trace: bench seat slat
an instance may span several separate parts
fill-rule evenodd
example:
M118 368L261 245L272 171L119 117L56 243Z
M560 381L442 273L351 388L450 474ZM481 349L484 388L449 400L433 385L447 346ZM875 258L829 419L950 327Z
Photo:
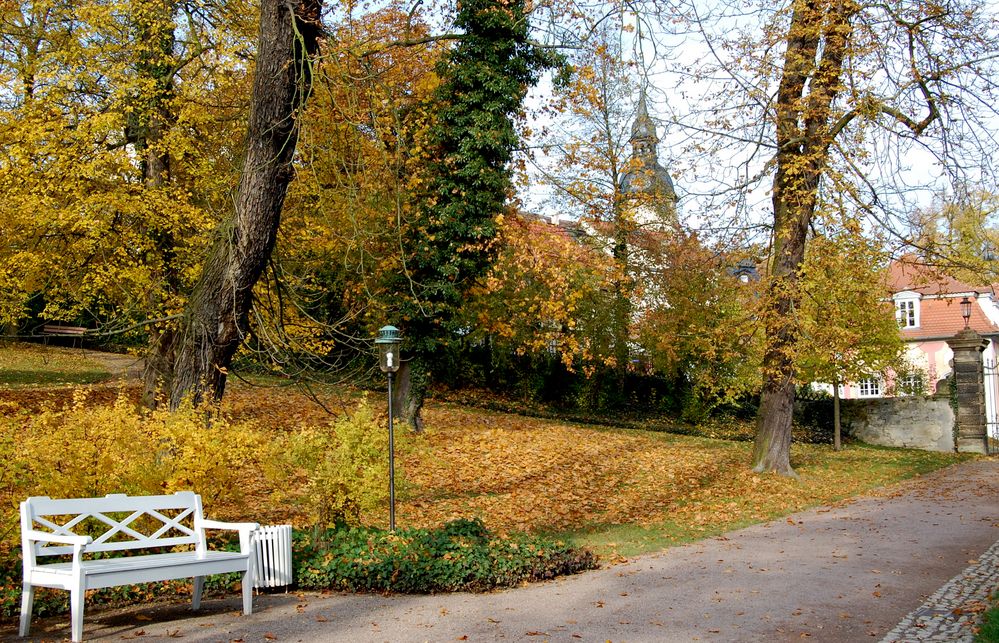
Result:
M224 573L246 571L246 556L236 552L207 552L206 556L199 558L195 552L182 552L127 558L106 559L87 561L83 564L86 579L85 588L89 590L112 586L186 578ZM55 586L61 586L72 574L72 563L55 563L37 566L32 573L32 584L44 586L50 583Z
M82 567L87 575L118 572L119 571L144 567L166 567L193 562L237 560L245 560L247 556L239 552L209 551L202 556L193 552L174 552L139 556L89 560L83 562ZM72 563L68 562L37 565L34 569L67 574L72 572Z

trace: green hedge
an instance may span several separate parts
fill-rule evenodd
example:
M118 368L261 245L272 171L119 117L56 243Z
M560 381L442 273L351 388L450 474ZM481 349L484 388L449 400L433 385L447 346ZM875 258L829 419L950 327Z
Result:
M400 529L394 532L368 528L345 528L309 534L298 532L294 548L297 585L301 588L358 591L387 591L405 593L427 593L457 591L482 591L579 572L596 566L595 556L589 551L541 537L521 535L504 538L494 537L478 519L452 521L437 529Z

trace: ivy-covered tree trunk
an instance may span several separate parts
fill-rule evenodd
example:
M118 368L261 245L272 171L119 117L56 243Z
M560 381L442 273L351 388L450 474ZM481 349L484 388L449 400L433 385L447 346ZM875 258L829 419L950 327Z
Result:
M224 392L228 368L247 331L253 289L268 261L274 246L285 196L293 175L292 163L298 136L298 119L312 86L311 61L319 46L321 0L302 0L292 3L279 0L263 0L261 7L259 42L248 127L246 156L236 198L235 215L220 230L189 301L177 340L177 353L171 395L171 407L176 408L188 395L196 405L208 394L219 400Z
M613 407L624 405L631 350L631 329L633 313L634 281L630 243L634 232L633 215L625 211L619 189L615 187L613 206L614 242L612 254L619 273L614 283L614 294L612 324L612 338L615 367ZM614 185L620 185L618 180Z
M776 167L772 195L774 211L773 254L765 316L766 342L763 364L763 383L758 427L753 456L753 469L758 472L773 471L786 475L795 475L790 463L791 426L795 393L795 350L799 333L796 311L801 299L799 271L803 263L809 226L815 214L821 178L829 160L829 149L836 131L831 120L831 107L841 87L842 70L851 35L851 20L858 8L853 0L833 0L829 2L795 0L787 37L787 44L776 104Z
M437 68L442 81L433 97L435 118L427 133L415 197L417 206L414 220L404 236L406 272L392 290L407 297L399 313L411 364L400 378L400 387L409 393L400 408L413 429L422 428L421 409L434 372L442 366L450 342L457 339L459 330L454 328L453 317L470 287L487 271L494 258L498 222L512 188L509 164L518 139L511 119L521 107L528 86L536 82L539 71L555 63L555 59L530 43L524 0L469 0L459 3L455 24L464 33Z
M138 3L140 9L134 17L137 58L136 71L147 91L134 97L135 104L129 119L127 137L141 155L144 184L150 190L162 189L170 181L170 155L166 147L166 137L175 120L170 104L174 96L174 76L177 65L174 54L175 39L173 14L177 5L171 0L152 0ZM175 328L171 321L157 323L151 327L144 368L141 405L153 409L157 403L157 394L162 390L168 391L172 380L174 354ZM146 260L154 268L155 280L147 295L147 308L154 312L162 309L165 297L178 292L181 286L174 260L175 239L170 229L163 226L152 228L145 224L153 245Z

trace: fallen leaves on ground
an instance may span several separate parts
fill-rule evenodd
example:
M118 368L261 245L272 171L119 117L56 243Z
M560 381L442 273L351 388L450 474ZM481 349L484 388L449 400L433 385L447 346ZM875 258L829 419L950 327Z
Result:
M397 504L398 525L429 528L451 519L481 517L493 531L578 532L610 525L636 525L665 533L664 541L695 538L845 498L957 460L958 456L852 446L839 453L824 445L794 445L791 458L801 480L753 473L749 467L752 444L629 429L610 429L514 415L433 402L425 410L426 432L421 435L396 435L405 445L396 458L400 485ZM293 387L259 387L236 383L228 389L223 409L238 420L250 419L266 430L286 432L330 423L331 416L307 394ZM268 506L270 491L262 479L246 481L247 494L256 506L241 507L239 513L264 522L301 522L284 508ZM72 400L72 389L6 390L5 400L27 409ZM319 388L322 404L337 413L348 412L356 401L357 393ZM119 387L94 387L88 400L95 404L112 403ZM386 524L388 511L363 516L368 524ZM138 388L125 389L129 396L137 400ZM379 396L371 395L372 402L382 403Z

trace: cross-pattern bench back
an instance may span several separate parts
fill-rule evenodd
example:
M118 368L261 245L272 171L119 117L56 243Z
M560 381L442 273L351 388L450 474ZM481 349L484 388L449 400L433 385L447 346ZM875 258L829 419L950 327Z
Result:
M47 497L33 497L21 503L22 530L36 530L59 535L91 535L94 542L87 546L87 552L102 552L201 544L202 533L200 527L202 512L200 496L189 491L169 495L151 496L129 496L122 494L114 494L101 498L71 499L51 499ZM36 543L34 553L40 556L73 554L73 546Z

